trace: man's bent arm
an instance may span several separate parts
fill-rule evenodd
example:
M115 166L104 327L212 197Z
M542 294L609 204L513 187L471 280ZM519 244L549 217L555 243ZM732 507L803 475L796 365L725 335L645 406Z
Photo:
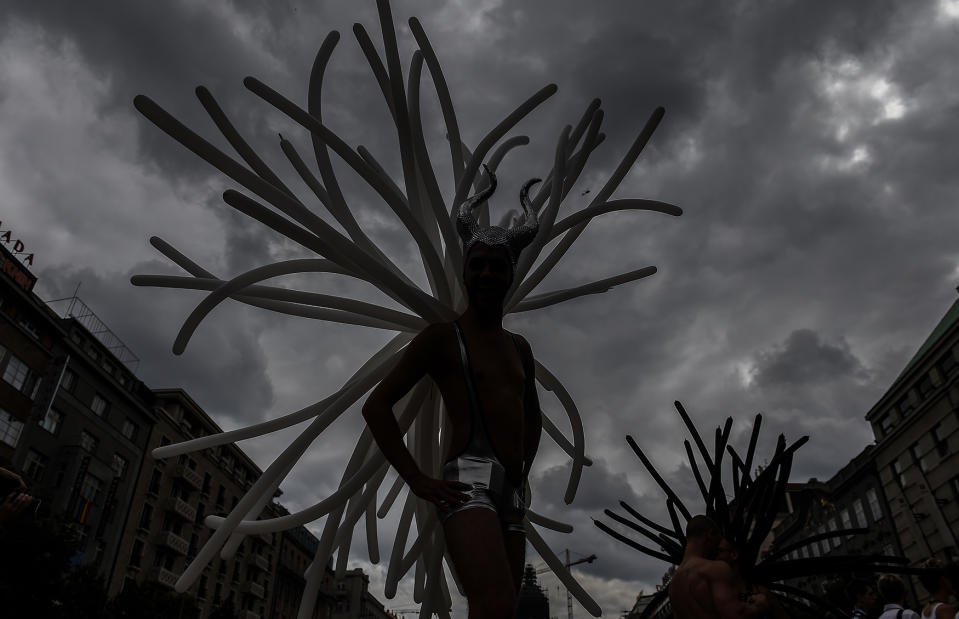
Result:
M430 350L436 342L435 326L430 326L413 339L395 367L377 386L370 395L363 407L362 413L378 446L386 458L408 485L423 475L403 441L403 435L393 411L393 407L418 381L428 374Z
M521 344L524 369L526 380L524 392L524 416L525 420L524 435L524 467L523 474L525 478L529 473L541 439L542 427L542 415L538 399L535 375L535 364L530 345L524 338L518 337Z
M771 608L767 598L761 593L750 597L750 603L745 603L739 599L738 593L733 585L733 574L731 569L726 563L717 561L709 561L708 576L713 600L713 604L721 619L757 619L768 613Z

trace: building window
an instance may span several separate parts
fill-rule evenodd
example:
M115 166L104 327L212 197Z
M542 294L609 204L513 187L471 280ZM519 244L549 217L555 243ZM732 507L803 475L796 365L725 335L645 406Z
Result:
M148 530L151 524L153 508L151 504L145 502L143 509L141 513L141 517L139 523L139 528Z
M853 504L855 515L857 522L857 526L861 527L865 527L868 523L866 517L864 508L863 503L861 499L857 498Z
M148 492L157 495L159 494L160 486L162 478L162 473L159 469L155 468L152 474Z
M55 435L62 421L63 415L55 409L50 408L39 423L40 427L41 427L50 433Z
M112 468L114 473L116 477L122 478L127 468L128 461L118 453L114 453L112 463Z
M70 369L66 369L63 374L61 382L60 388L67 391L72 391L76 383L76 374L72 371Z
M82 449L92 454L95 453L98 443L98 439L89 433L84 430L81 433L80 445Z
M944 354L938 362L939 369L944 377L949 376L959 369L959 363L957 363L956 358L951 350Z
M908 394L901 398L897 404L901 417L905 418L911 412L915 405L912 399Z
M127 418L124 421L121 431L122 435L128 439L132 441L135 439L138 430L137 425Z
M207 576L203 575L200 580L197 593L197 599L205 599L207 594L207 583L208 581Z
M917 388L922 398L927 397L934 389L931 377L928 373L918 382Z
M891 431L894 426L893 418L891 413L886 413L880 418L879 423L881 431L883 436L885 436Z
M823 555L831 550L830 543L830 539L826 538L821 540L813 545L816 549L813 554L818 557L818 550L821 545ZM826 531L824 526L820 526L816 531L816 535L823 535Z
M24 424L7 411L0 407L0 441L12 447L16 447L20 438Z
M946 434L942 427L941 423L937 423L933 428L931 432L938 452L940 456L946 456L948 453L948 443Z
M107 403L105 399L98 393L94 395L90 408L97 415L102 417L105 412L107 408Z
M921 449L918 442L912 444L910 450L913 460L919 467L922 472L927 472L928 470L927 462L922 454Z
M95 503L99 497L102 487L102 483L100 479L92 475L87 474L84 479L83 483L81 487L80 494L83 498Z
M30 373L29 367L15 355L11 354L7 365L3 375L3 379L10 384L17 390L23 391Z
M138 539L134 541L130 558L129 563L130 567L140 567L142 558L143 548L143 542Z
M905 477L902 465L899 458L898 458L890 464L890 469L892 474L895 481L899 484L900 488L905 488L906 484Z
M845 508L841 510L840 515L842 523L843 528L848 529L853 527L853 524L851 520L849 510Z
M873 521L877 521L882 520L883 514L876 490L873 488L869 488L866 493Z
M204 476L203 484L201 492L206 495L208 495L210 490L212 477L210 473L205 473Z
M828 527L829 531L833 532L838 530L837 522L835 518L830 518L828 522ZM841 537L835 537L831 539L832 548L836 548L842 544L843 538Z
M37 482L41 480L48 461L48 457L33 449L29 449L24 464L23 471L26 476Z

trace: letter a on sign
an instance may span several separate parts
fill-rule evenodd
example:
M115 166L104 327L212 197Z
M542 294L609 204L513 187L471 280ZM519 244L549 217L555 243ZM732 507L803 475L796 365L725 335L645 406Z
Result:
M8 231L0 235L0 240L2 240L6 243L9 243L11 240L11 231Z

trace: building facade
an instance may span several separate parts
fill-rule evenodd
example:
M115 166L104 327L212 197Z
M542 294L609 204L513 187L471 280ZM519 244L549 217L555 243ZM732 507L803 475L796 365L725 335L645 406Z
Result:
M219 428L185 391L178 389L162 389L152 391L155 421L147 442L147 456L137 481L137 500L122 533L121 552L109 584L109 595L116 595L127 582L141 583L152 581L171 587L213 532L203 523L207 515L227 515L260 474L260 469L234 444L168 460L153 459L149 454L157 447L219 432ZM274 575L278 565L279 533L246 536L233 559L216 558L204 568L200 577L189 591L196 599L203 619L221 606L231 603L242 619L269 617ZM273 517L278 514L271 503L260 517Z
M346 570L343 576L334 581L333 596L335 600L331 619L396 619L386 611L382 603L369 592L369 578L359 567L351 570Z
M74 299L61 318L30 291L20 289L16 282L0 280L0 347L4 352L0 366L0 424L5 464L21 474L32 495L40 500L39 516L54 516L70 531L79 549L75 563L94 566L98 574L108 578L120 547L114 530L125 520L134 496L134 481L143 458L146 437L153 420L145 404L148 392L122 358L136 359L79 299Z
M781 535L786 529L799 525L799 531L779 545L792 544L806 538L841 529L862 528L868 531L856 535L824 539L791 551L786 556L790 559L798 559L845 555L885 555L902 556L902 551L890 508L875 463L875 445L869 445L825 483L812 479L803 484L789 484L786 495L788 516L782 519L774 532ZM819 575L790 580L788 584L817 595L824 595L826 584L843 575L826 573Z
M231 444L167 460L155 460L150 453L157 447L222 431L187 393L180 389L150 389L136 377L137 358L88 306L75 297L46 304L32 293L36 278L0 243L0 465L21 475L40 505L37 515L52 518L73 535L79 550L73 562L93 567L106 582L110 598L117 595L127 583L156 583L171 588L213 532L204 523L205 516L229 514L263 471L239 448ZM232 559L214 558L186 594L195 598L202 619L231 602L240 619L295 618L305 584L304 571L314 558L318 541L307 529L299 527L285 532L247 536ZM389 616L368 590L368 577L359 570L349 570L342 582L334 583L332 570L327 565L313 619L384 619ZM270 518L289 513L274 501L265 507L260 518Z
M59 353L54 346L63 338L56 318L42 303L38 303L32 291L36 278L0 243L0 332L0 466L12 466L15 451L20 443L23 430L34 411L37 396L50 378L45 378Z
M318 547L319 540L303 526L283 531L280 540L278 568L274 576L274 590L271 617L275 619L295 619L306 584L305 571L312 562ZM311 619L331 619L336 603L334 577L331 567L326 565ZM284 508L277 505L277 510L282 516L290 513Z
M876 438L875 462L904 554L913 565L931 556L953 561L959 560L959 454L959 316L959 300L947 312L893 384L866 415Z

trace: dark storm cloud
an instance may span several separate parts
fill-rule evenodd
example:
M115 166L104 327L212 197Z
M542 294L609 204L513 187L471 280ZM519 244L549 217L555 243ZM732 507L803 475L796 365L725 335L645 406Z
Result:
M869 373L862 363L850 350L848 343L841 339L834 344L823 341L817 333L809 329L800 329L791 333L781 345L769 351L763 351L757 354L752 380L758 388L774 387L778 385L801 385L850 379L862 381L869 378Z
M67 270L49 270L40 271L41 291L57 298L72 295L79 284L78 295L139 360L137 375L150 388L183 388L223 427L246 425L262 420L273 402L273 390L266 373L267 360L255 337L261 328L248 318L234 313L233 320L213 320L200 327L184 355L176 358L171 351L171 343L181 322L193 307L189 300L149 289L130 289L129 277L104 278L89 269ZM162 272L163 268L156 263L137 265L132 272Z

